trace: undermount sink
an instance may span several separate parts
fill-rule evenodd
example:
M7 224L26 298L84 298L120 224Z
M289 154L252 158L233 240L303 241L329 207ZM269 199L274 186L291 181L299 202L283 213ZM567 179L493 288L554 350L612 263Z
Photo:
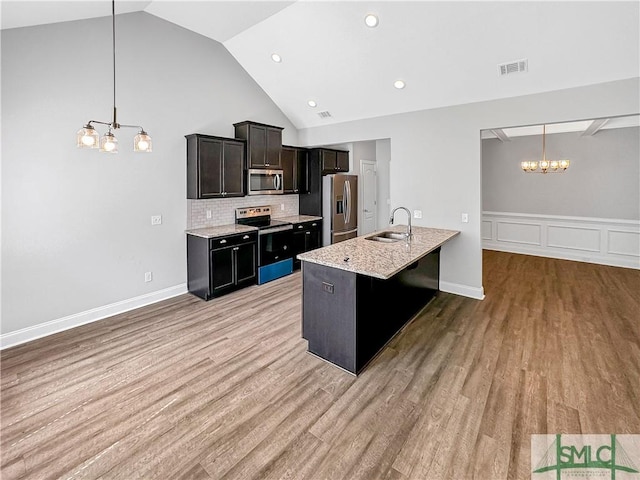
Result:
M402 233L395 232L389 231L385 231L365 238L368 240L376 241L380 242L391 243L407 239L406 234Z

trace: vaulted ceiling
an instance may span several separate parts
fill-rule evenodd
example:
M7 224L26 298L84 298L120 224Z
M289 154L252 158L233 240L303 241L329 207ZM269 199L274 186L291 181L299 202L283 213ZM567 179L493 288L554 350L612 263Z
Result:
M534 2L388 1L384 2L346 1L155 1L116 1L116 12L144 11L221 42L298 128L310 127L410 111L517 96L640 76L640 2L631 1L569 2ZM91 1L2 1L2 29L110 15L110 0ZM526 71L501 76L497 65L527 59ZM373 29L365 25L364 18L369 12L378 15L379 25ZM405 89L393 88L396 80L405 81ZM277 64L271 57L274 52L283 60ZM314 109L307 104L310 99L318 104Z

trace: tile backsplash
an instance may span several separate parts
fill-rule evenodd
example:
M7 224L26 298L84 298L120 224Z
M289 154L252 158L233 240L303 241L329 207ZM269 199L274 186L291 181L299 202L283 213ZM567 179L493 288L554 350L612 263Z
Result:
M187 200L187 229L224 225L235 223L235 208L262 206L267 205L271 206L273 218L298 215L299 211L299 195L257 195L255 196L235 197L231 198L200 200ZM207 210L211 211L211 218L207 218ZM284 205L284 210L280 207Z

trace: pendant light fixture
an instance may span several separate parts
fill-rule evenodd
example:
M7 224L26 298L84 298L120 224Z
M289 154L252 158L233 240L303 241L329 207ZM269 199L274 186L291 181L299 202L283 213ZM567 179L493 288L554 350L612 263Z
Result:
M116 105L116 55L115 46L116 42L115 19L115 0L112 0L112 47L113 69L113 116L111 122L106 122L95 120L91 120L82 128L77 133L77 148L99 148L99 152L112 153L118 153L118 141L112 131L122 127L139 129L138 133L134 138L134 152L152 152L152 143L151 138L142 126L121 124L117 122ZM99 124L108 126L108 131L100 138L98 133L92 124Z
M543 134L542 138L543 142L543 148L542 159L540 162L532 161L525 161L521 162L521 167L524 172L531 173L562 173L566 171L570 164L570 160L558 160L548 161L546 158L546 125L543 125Z

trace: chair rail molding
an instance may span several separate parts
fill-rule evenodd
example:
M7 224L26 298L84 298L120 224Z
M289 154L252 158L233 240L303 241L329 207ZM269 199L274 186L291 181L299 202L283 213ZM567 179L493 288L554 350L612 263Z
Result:
M564 216L485 211L482 214L482 245L484 249L570 260L636 269L640 269L640 220L635 220Z

